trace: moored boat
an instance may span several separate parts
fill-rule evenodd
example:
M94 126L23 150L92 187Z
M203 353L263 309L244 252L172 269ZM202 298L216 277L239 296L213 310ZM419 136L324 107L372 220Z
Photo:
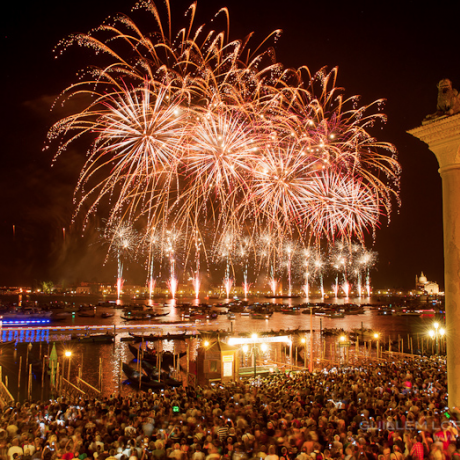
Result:
M251 318L254 319L268 319L272 316L271 315L270 313L258 312L251 312L250 315Z
M108 312L104 312L100 314L101 318L106 318L113 317L114 315L114 313Z
M282 308L281 311L282 314L291 315L300 315L301 313L301 311L299 307L285 307L287 308Z
M83 311L77 314L79 315L76 316L83 317L93 318L97 315L96 314L94 310L92 311Z
M326 313L325 317L330 318L344 318L345 316L344 312L329 312L327 313Z
M397 316L412 316L419 317L423 314L421 312L417 311L405 310L407 311L399 311L394 314Z
M72 335L70 341L74 342L85 343L113 343L115 340L115 335L110 333L105 333L107 334L97 334L78 336L80 335Z
M135 385L140 385L142 389L150 389L153 391L158 391L166 388L166 384L160 381L160 382L152 380L147 376L141 374L127 364L123 363L123 371L127 377L130 382Z

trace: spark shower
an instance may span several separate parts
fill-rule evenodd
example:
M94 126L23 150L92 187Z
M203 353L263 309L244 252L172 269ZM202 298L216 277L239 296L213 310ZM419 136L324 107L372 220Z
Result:
M218 11L213 24L223 19L223 28L214 30L194 23L197 4L193 3L186 12L187 24L173 33L171 2L166 1L163 13L151 0L137 3L133 13L151 16L153 29L144 33L129 16L119 14L89 33L72 35L58 44L55 53L60 54L75 45L89 49L94 55L75 83L63 91L56 102L63 104L76 97L84 107L57 122L49 131L47 147L58 143L55 161L76 139L85 138L89 147L75 192L76 214L83 213L88 221L95 212L107 219L108 234L117 235L116 228L128 224L136 227L141 235L138 253L145 255L149 286L155 285L154 263L169 264L169 284L174 291L177 287L177 267L180 243L183 265L189 264L197 296L201 263L225 263L224 284L228 292L234 284L235 264L243 266L245 292L249 288L248 263L271 274L269 285L276 285L276 275L286 247L295 247L300 251L339 241L344 242L352 253L352 239L363 245L366 233L374 236L383 216L389 218L394 201L399 202L400 168L393 145L379 141L371 134L373 125L387 120L381 111L382 99L368 105L359 105L359 96L345 97L342 89L336 86L337 68L310 73L308 67L286 68L277 60L272 45L282 33L277 29L256 46L252 44L252 33L241 39L231 38L229 13L226 7ZM287 258L291 277L293 252ZM120 276L121 256L117 256Z

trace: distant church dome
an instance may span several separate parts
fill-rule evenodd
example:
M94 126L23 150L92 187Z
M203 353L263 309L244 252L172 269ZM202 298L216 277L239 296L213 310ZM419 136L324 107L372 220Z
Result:
M420 277L416 277L416 288L420 290L425 292L425 294L431 295L435 295L439 294L439 284L428 281L426 276L425 276L423 272L422 272Z
M426 277L423 273L423 271L421 275L418 279L418 283L421 284L427 284L428 282Z

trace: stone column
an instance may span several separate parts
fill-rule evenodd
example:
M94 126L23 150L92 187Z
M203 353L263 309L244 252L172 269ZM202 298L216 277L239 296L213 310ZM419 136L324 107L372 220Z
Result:
M447 350L447 360L449 407L460 407L460 113L452 116L445 116L409 131L410 134L426 143L437 159L440 167L439 172L442 179L443 213L444 259Z

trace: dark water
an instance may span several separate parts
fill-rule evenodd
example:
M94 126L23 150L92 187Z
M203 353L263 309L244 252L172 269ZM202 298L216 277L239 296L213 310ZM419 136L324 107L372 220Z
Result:
M61 335L50 329L43 330L31 329L16 331L6 328L1 329L1 341L17 340L18 344L14 353L14 348L4 349L0 358L4 378L8 376L10 391L16 399L20 392L20 400L26 396L27 378L25 372L28 344L33 343L27 360L38 363L44 354L49 354L54 342L61 360L65 361L65 375L67 375L69 359L64 357L64 352L70 349L71 380L75 381L79 365L84 380L97 387L99 372L99 361L102 357L103 394L108 395L114 393L132 391L126 384L119 387L120 371L120 362L130 363L134 357L129 350L126 342L119 340L129 334L120 328L127 323L122 320L123 311L109 307L97 307L95 319L75 316L59 322L56 326L79 327L98 325L105 331L117 327L117 336L114 344L76 344L69 341L70 335ZM310 330L310 314L286 315L277 312L268 320L258 320L236 314L236 320L230 322L225 315L219 315L218 319L195 323L170 324L181 319L182 311L174 307L174 301L169 300L153 306L157 312L165 312L169 310L170 314L159 322L135 322L136 325L143 325L154 331L161 329L163 333L190 332L233 329L236 333L242 332L259 333L266 331L294 329ZM408 334L414 338L426 337L435 319L433 315L424 315L420 317L379 316L375 308L365 308L365 313L361 315L352 315L337 319L312 317L314 347L318 349L324 346L319 333L320 328L343 328L346 332L363 327L381 333L382 343L402 337L406 342ZM186 350L185 341L170 341L164 340L155 344L157 349L180 353ZM42 395L41 376L36 371L32 386L35 399L40 399ZM252 299L254 301L289 304L293 305L301 303L306 299L286 299L282 300ZM299 336L293 335L293 348L297 347L298 355L301 359L304 352ZM191 360L195 358L200 339L193 339L190 344ZM78 305L82 303L97 303L98 298L71 298ZM373 299L348 299L354 303L383 303ZM20 391L18 391L19 356L23 357ZM101 318L100 314L107 311L113 312L115 316L105 319ZM186 358L181 358L181 367L186 368ZM47 384L42 396L47 397ZM278 359L282 352L278 347L277 353ZM53 296L53 300L62 300Z

